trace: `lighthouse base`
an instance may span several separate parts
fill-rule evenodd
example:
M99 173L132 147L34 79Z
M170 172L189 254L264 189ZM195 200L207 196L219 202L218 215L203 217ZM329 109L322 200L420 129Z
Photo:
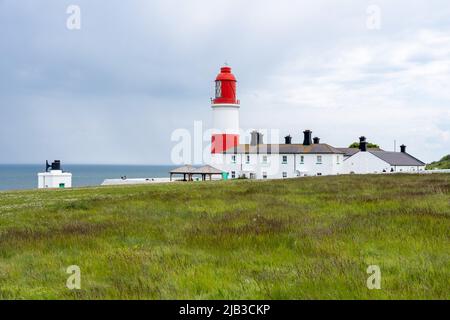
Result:
M212 140L211 153L221 153L232 148L234 148L238 146L239 142L239 135L237 134L213 134L212 136Z

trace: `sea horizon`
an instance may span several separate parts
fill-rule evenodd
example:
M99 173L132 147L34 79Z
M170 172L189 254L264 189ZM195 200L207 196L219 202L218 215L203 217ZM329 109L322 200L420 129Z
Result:
M122 177L133 178L164 178L169 177L169 171L178 165L129 164L86 164L64 163L62 165L63 171L71 172L73 176L73 187L100 186L105 179L117 179ZM37 189L38 180L37 173L45 171L45 164L31 164L0 164L0 191L9 191L20 190Z

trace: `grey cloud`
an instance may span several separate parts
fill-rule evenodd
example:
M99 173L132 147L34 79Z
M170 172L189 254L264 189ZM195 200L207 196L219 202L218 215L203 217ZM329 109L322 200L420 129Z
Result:
M375 62L363 64L354 70L340 69L334 58L360 47L369 49L391 44L423 29L446 33L450 30L447 18L450 8L447 1L397 1L377 1L383 13L381 31L370 31L365 27L366 9L372 1L318 2L296 1L143 1L58 1L0 0L0 162L39 162L43 159L62 157L68 162L101 163L166 163L170 161L170 133L178 127L191 128L194 120L210 121L209 98L212 94L212 82L221 64L228 60L239 79L239 93L242 103L241 124L246 127L276 127L288 131L311 127L337 145L345 145L362 131L372 134L387 144L396 136L411 139L411 144L427 143L409 138L411 131L408 126L394 126L411 107L421 114L419 102L434 116L425 122L411 120L414 125L430 126L429 135L445 135L449 122L442 120L442 106L449 102L446 95L427 91L405 90L396 92L394 100L388 86L387 75L407 70L406 66L384 61L382 57L375 57ZM70 31L65 28L67 6L74 3L80 5L82 12L82 28L78 31ZM421 64L447 60L446 53L438 52L433 56L427 49L410 56L407 61ZM417 145L417 155L427 160L438 159L450 143L443 140L432 151ZM392 102L400 111L388 119L377 117L372 108L390 108ZM372 103L357 102L379 86L385 95ZM361 110L349 118L341 113L353 110L348 104L358 103ZM360 122L365 113L375 117L362 127L351 123ZM383 122L390 128L387 133L380 133ZM56 125L50 129L44 124L52 122ZM412 87L422 84L411 80ZM355 78L345 78L352 71Z

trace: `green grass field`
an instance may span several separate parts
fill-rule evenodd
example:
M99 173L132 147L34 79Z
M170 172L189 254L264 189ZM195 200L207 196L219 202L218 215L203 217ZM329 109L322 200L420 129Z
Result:
M72 190L0 192L0 299L413 299L450 299L450 174L425 175L387 175L315 177L276 181L237 181L181 183L139 186L85 188ZM366 285L368 265L378 265L381 269L381 290L369 290ZM66 267L77 264L81 269L81 290L68 290Z

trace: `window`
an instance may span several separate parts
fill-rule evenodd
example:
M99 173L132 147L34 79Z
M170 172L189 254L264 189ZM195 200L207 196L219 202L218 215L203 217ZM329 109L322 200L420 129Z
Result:
M255 173L250 173L250 179L256 179L256 177Z
M322 176L322 173L317 173L317 176Z
M283 164L287 164L287 156L285 155L283 156L282 157L282 162Z
M236 155L232 155L231 158L232 163L236 163Z
M320 156L317 156L317 164L322 164L322 156L318 155Z
M287 172L283 172L282 175L283 178L287 178Z
M267 179L267 172L262 172L262 175L263 179Z
M300 164L304 164L304 156L302 156L304 155L300 156Z
M221 81L216 81L215 96L216 98L220 98L222 96L221 87Z
M262 162L265 163L269 162L268 161L268 158L265 154L262 158Z
M233 180L236 176L236 173L237 172L233 171L231 173L231 177Z
M247 155L246 158L246 163L249 164L250 162L250 155Z

